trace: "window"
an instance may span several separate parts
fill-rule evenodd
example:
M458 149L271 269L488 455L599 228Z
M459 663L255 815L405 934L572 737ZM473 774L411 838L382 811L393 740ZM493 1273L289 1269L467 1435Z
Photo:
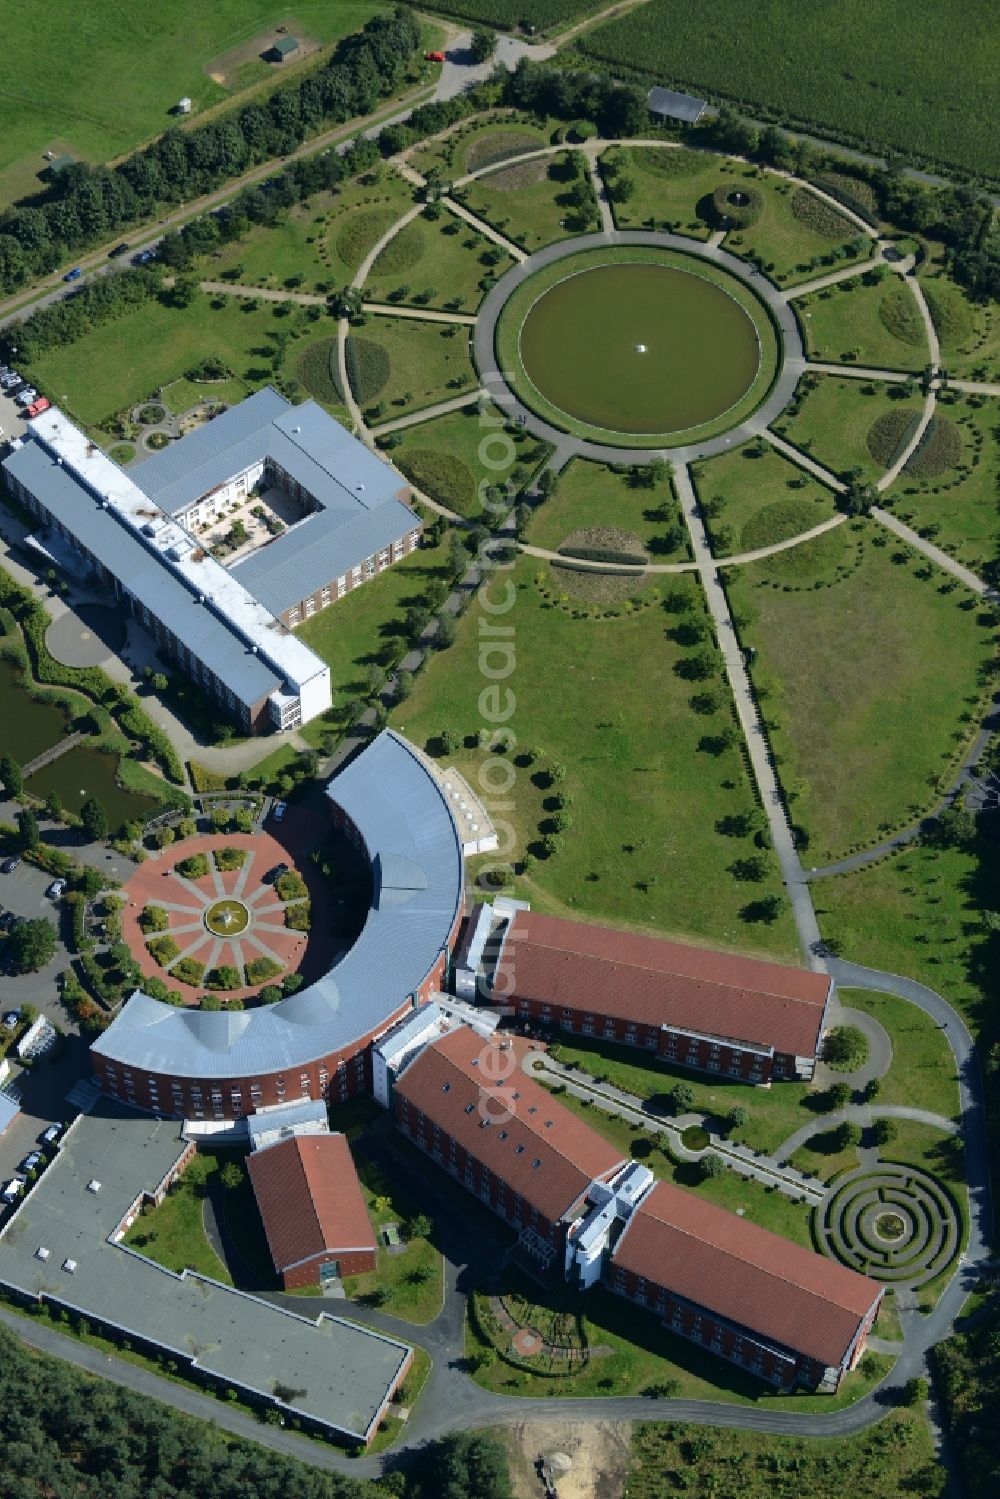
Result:
M522 1143L515 1146L515 1154L519 1155L524 1153L525 1147Z
M305 603L305 617L308 618L312 616L316 611L316 606L314 597L311 596Z
M442 1085L442 1092L446 1093L450 1091L451 1086L451 1082L447 1082Z
M322 606L327 606L331 600L331 588L328 586L322 588L320 597Z
M475 1109L475 1103L471 1103L466 1106L465 1111L466 1114L469 1115L473 1113Z
M535 1158L532 1162L532 1169L536 1169L540 1168L541 1164L540 1158Z
M290 626L297 625L300 621L301 616L300 609L297 607L290 610L288 614L288 622Z

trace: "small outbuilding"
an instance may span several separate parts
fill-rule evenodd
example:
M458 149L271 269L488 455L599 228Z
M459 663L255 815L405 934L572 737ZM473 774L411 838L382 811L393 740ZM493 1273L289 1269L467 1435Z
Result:
M338 1134L301 1134L252 1152L246 1163L275 1268L286 1290L321 1284L376 1269L376 1240L346 1137Z
M278 37L273 44L268 55L271 61L278 62L283 62L299 51L300 44L297 39L289 35Z
M650 112L656 119L668 119L680 123L692 125L697 123L707 106L707 101L665 88L656 86L650 89L647 96L647 101Z
M180 115L186 115L192 112L192 100L188 95L179 100L175 107L175 112Z
M64 153L54 157L50 160L46 169L48 176L52 179L56 178L68 168L76 164L77 159L71 153Z

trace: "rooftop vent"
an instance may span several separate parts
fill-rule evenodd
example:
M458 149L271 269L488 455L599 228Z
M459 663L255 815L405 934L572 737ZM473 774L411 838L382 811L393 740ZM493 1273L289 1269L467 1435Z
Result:
M39 1246L35 1252L35 1258L45 1262L50 1257L50 1250L44 1246Z
M88 1181L86 1190L96 1195L101 1189L101 1182L94 1178L93 1178Z
M77 1270L77 1262L71 1258L68 1258L63 1261L62 1266L63 1271L72 1274Z

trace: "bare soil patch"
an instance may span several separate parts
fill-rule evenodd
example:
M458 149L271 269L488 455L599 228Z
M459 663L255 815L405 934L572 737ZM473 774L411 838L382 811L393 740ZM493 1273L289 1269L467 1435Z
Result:
M288 63L297 63L317 50L323 44L303 31L294 17L278 17L275 27L264 29L245 42L214 57L204 64L204 70L212 81L225 88L239 87L242 82L237 75L246 64L263 60L263 56L282 36L292 36L299 42L299 49L283 64L274 64L276 74L287 68ZM284 31L279 32L276 26L284 26Z
M508 1451L514 1499L539 1499L544 1491L535 1468L537 1458L563 1454L572 1462L567 1472L557 1475L558 1499L623 1499L630 1454L631 1430L628 1423L591 1421L575 1423L559 1421L516 1424L502 1434Z

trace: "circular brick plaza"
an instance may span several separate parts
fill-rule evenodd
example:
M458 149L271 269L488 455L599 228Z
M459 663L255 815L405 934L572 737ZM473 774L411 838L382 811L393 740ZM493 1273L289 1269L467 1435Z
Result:
M305 983L327 970L333 957L326 884L303 856L297 857L288 838L280 842L268 833L202 835L169 845L141 866L124 887L123 935L145 977L157 977L181 992L186 1003L197 1003L207 989L217 989L223 1001L254 997L265 984L279 984L289 973L301 973ZM220 969L235 970L240 982L223 989L214 981ZM287 873L282 879L276 873L283 865Z

